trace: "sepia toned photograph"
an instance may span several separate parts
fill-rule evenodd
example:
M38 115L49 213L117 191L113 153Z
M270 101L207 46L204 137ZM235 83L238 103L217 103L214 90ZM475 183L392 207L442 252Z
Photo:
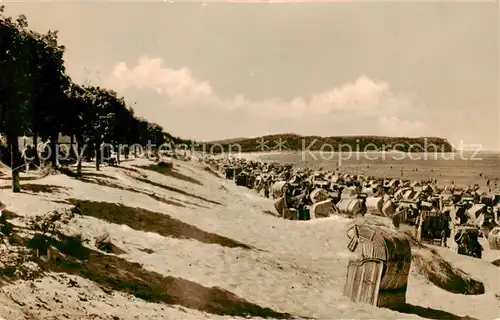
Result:
M500 26L498 1L198 0L24 0L0 0L0 320L76 319L83 320L307 319L311 320L372 319L500 320Z

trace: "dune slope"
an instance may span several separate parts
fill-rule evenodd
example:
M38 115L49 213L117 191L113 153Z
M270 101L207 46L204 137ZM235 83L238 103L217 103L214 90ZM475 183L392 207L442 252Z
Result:
M171 168L157 167L145 160L132 160L115 167L104 167L97 173L90 164L84 166L84 177L79 179L63 174L53 175L40 179L23 180L24 192L16 195L10 192L5 174L0 181L0 200L7 205L10 214L7 223L12 226L10 244L2 246L2 254L3 274L0 295L0 314L7 319L35 319L49 317L80 319L162 319L185 318L233 319L238 317L301 318L399 319L404 318L459 319L467 316L480 319L495 319L500 313L500 301L497 297L499 276L497 267L490 263L456 255L445 250L438 250L433 253L468 276L484 284L485 294L467 295L453 293L437 286L417 267L412 271L407 295L408 307L400 312L352 303L342 295L347 265L350 255L346 247L346 230L351 221L338 217L306 222L280 220L263 212L273 210L273 202L217 176L205 168L203 164L174 161ZM53 216L56 209L59 213L53 223L62 235L57 239L52 237L43 240L51 246L51 259L32 259L26 247L39 248L27 240L31 222ZM83 246L74 242L76 236Z

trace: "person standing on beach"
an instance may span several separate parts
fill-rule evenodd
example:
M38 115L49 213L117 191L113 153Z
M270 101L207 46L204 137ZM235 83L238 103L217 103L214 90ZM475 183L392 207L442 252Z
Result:
M24 161L25 165L25 172L28 173L29 169L29 163L28 159L29 147L31 146L26 146L28 147L24 147L22 151L21 157Z
M445 212L443 223L443 227L441 233L441 246L446 247L447 247L447 240L450 236L451 232L450 228L451 224L451 220L450 213L448 210L447 212Z

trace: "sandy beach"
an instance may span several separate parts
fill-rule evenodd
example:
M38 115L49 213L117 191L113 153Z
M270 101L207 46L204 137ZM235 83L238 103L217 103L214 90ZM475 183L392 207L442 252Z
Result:
M244 316L257 317L263 316L278 317L283 314L320 319L337 319L341 318L374 319L444 318L457 319L467 316L479 319L495 319L500 311L500 304L498 300L500 273L491 261L500 257L494 252L485 255L483 261L459 255L438 248L438 255L453 267L484 283L486 293L479 295L466 295L451 293L431 283L416 267L412 269L406 301L413 306L412 312L404 314L387 309L351 303L342 293L349 256L345 232L351 220L337 217L307 222L282 220L263 212L273 210L273 202L217 176L202 164L173 160L173 171L162 174L146 168L152 164L146 160L131 160L117 167L104 167L97 173L89 164L84 166L85 182L60 174L23 182L25 193L15 194L8 190L9 182L5 177L0 190L0 198L10 211L19 215L10 223L21 226L29 216L44 215L74 207L70 202L78 198L80 211L58 228L69 234L80 233L83 244L110 267L110 274L101 271L89 259L86 273L73 270L47 271L32 280L22 278L3 283L0 294L2 316L7 319L77 318L82 319L145 319L165 319L182 318L233 319ZM111 272L125 273L124 279L155 279L164 294L177 297L170 300L154 298L155 289L152 284L146 296L133 287L123 288L109 279ZM121 250L103 254L95 245L95 239L107 235L113 245ZM108 209L117 203L121 209Z

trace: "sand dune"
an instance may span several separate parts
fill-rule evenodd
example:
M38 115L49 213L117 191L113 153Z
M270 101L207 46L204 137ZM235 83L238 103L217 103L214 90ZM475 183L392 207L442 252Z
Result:
M33 262L16 265L17 270L33 269L34 279L19 275L4 275L0 295L0 315L6 319L39 319L47 317L83 319L233 319L240 317L309 317L321 319L353 318L358 319L408 319L412 318L457 319L467 316L480 319L495 319L500 313L500 300L494 295L499 293L500 270L489 262L458 255L440 248L435 251L438 256L455 268L484 283L486 293L478 295L465 295L452 293L438 287L414 268L410 279L407 297L409 305L405 313L353 303L342 295L349 255L345 233L350 220L338 217L306 222L280 220L263 212L273 209L273 202L204 170L203 164L174 161L171 170L159 170L144 159L123 162L120 167L104 167L96 173L90 164L84 166L84 181L61 174L24 182L26 192L14 194L7 190L8 180L0 181L0 198L10 210L20 216L8 221L14 225L25 226L29 217L77 208L72 216L57 226L68 235L80 234L84 247L65 253L69 245L53 240L53 246L63 254L58 263L40 263L45 273L39 273ZM104 252L95 244L104 234L113 245L109 252ZM491 259L498 258L494 252L484 255ZM3 257L4 270L9 263Z

